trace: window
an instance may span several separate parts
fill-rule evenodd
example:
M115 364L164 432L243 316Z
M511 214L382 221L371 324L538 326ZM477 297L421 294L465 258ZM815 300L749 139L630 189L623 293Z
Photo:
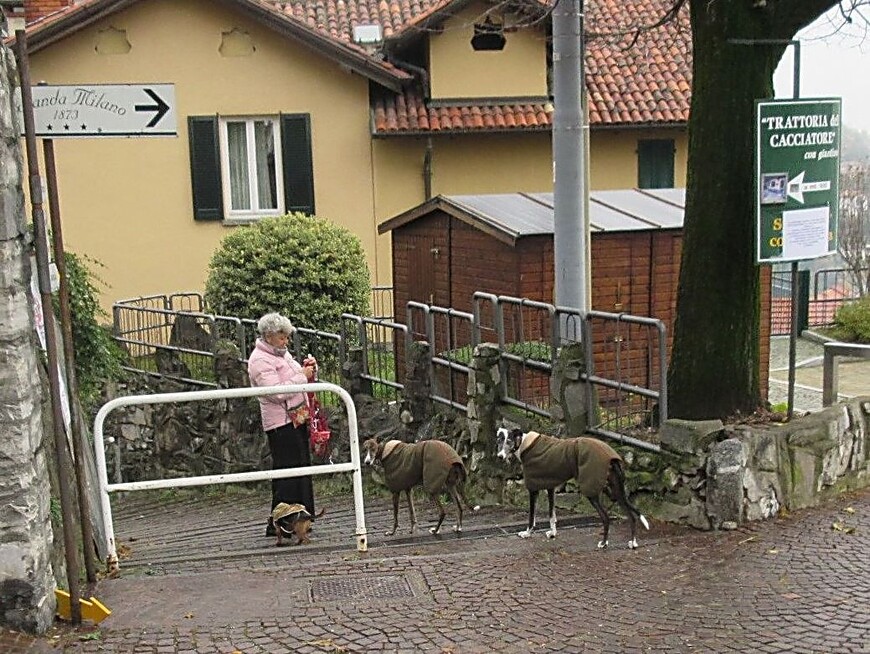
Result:
M224 206L228 208L227 217L254 217L268 214L283 213L283 183L275 172L282 169L280 150L276 149L276 143L280 143L278 123L276 118L258 118L254 119L220 119L220 130L221 169L223 177Z
M638 157L638 188L654 189L659 188L674 188L674 157L675 149L673 139L647 139L638 141L637 153Z
M194 211L194 218L198 220L251 219L297 211L314 214L314 197L311 146L310 117L306 114L283 114L276 116L239 117L192 116L188 119Z

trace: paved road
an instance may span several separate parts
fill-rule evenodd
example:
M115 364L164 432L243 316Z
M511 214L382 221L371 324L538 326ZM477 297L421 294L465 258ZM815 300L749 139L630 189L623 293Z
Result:
M60 628L40 639L0 630L0 653L17 654L48 652L170 653L293 652L420 652L442 654L489 652L801 652L870 654L870 489L818 507L730 532L703 533L654 522L651 532L642 534L640 551L626 550L625 524L616 523L608 552L595 551L599 527L593 518L578 516L589 508L568 495L559 497L567 518L557 540L548 542L541 534L525 542L514 535L524 523L524 510L491 507L467 518L464 535L383 537L383 530L391 521L387 498L366 500L370 551L357 554L351 498L329 499L329 514L316 525L312 545L278 550L263 536L264 494L226 492L210 498L183 492L174 498L136 493L114 503L117 537L123 556L121 578L101 581L96 594L114 613L98 627ZM821 408L821 346L798 340L796 410L809 411ZM851 395L870 394L870 362L840 364L841 392ZM786 400L787 339L773 339L771 402Z
M101 582L97 596L114 610L98 630L58 631L54 640L0 634L0 650L14 654L46 651L139 653L200 652L425 652L461 654L484 652L870 652L870 490L836 499L826 505L730 532L704 533L654 523L636 552L626 549L626 524L616 523L610 551L595 551L599 527L576 517L554 542L540 535L524 541L512 534L522 521L518 511L494 508L469 518L464 536L386 538L374 535L390 520L383 501L372 500L371 551L359 555L353 547L353 515L348 500L331 500L332 512L317 525L313 545L277 550L262 535L255 507L261 500L226 497L194 504L182 500L148 506L146 502L119 508L119 539L131 548L119 578ZM248 517L205 538L192 538L197 526L222 524L219 515Z
M794 406L796 412L813 412L822 409L823 347L819 342L805 338L799 338L796 342L796 354ZM773 405L788 403L788 380L789 340L787 336L771 338L771 353L768 400ZM846 358L837 358L838 388L840 398L843 399L870 394L870 360L853 360Z

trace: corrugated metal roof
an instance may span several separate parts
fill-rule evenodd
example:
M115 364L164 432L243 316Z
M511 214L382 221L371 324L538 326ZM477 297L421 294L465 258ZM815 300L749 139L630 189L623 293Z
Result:
M678 228L682 227L685 201L685 189L627 189L622 190L594 191L590 193L589 211L590 229L595 232L629 231ZM554 233L553 193L513 194L455 195L441 196L441 199L481 221L515 238L534 235Z

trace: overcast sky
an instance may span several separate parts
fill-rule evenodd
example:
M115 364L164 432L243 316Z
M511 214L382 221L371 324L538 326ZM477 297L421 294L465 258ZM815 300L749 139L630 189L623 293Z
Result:
M801 60L800 97L841 97L843 102L842 120L845 125L870 132L870 25L857 16L853 25L838 29L843 22L836 8L797 35L801 42ZM774 76L777 98L791 98L793 93L793 47L788 47Z

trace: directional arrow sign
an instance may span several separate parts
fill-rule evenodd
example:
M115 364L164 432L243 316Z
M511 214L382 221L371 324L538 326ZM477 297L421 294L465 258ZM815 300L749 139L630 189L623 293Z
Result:
M831 187L831 181L804 182L805 171L803 171L792 179L788 181L787 190L787 195L803 205L804 202L803 194L818 191L828 191Z
M174 84L160 84L97 85L83 84L56 86L48 85L31 87L36 136L50 138L110 136L173 136L177 134L176 124ZM22 104L18 98L19 109Z

